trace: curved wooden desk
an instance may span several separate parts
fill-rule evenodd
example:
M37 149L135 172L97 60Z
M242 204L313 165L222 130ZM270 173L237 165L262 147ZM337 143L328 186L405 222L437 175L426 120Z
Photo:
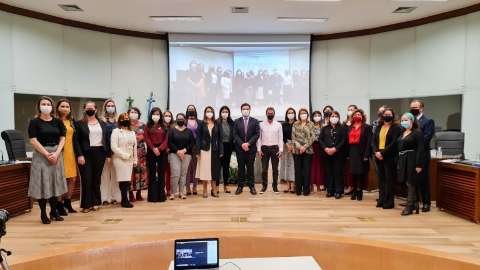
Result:
M54 252L46 250L43 254L33 257L28 261L18 263L12 266L14 270L34 269L38 270L83 269L95 270L100 269L114 269L118 270L135 269L167 269L170 261L173 257L173 239L183 238L220 237L220 258L266 257L299 256L313 256L323 269L349 270L376 269L409 269L424 270L480 269L480 263L466 258L404 245L386 243L370 240L310 234L273 233L269 234L249 231L242 232L212 232L167 234L123 240L81 245Z

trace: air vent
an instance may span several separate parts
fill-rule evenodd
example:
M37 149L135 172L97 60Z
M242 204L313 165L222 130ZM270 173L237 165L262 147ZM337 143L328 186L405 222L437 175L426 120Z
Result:
M397 9L392 12L394 13L410 13L416 9L418 7L398 7Z
M247 7L232 7L231 9L232 13L242 13L244 14L249 12L249 8Z
M63 9L65 11L83 11L79 6L72 4L59 4L59 7Z

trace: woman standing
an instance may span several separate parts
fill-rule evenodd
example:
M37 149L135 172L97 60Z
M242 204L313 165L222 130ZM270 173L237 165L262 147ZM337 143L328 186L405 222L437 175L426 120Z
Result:
M98 210L98 206L102 204L100 187L101 183L101 177L105 161L108 153L106 123L97 118L97 106L93 101L89 101L84 104L84 115L82 120L76 122L76 130L78 133L78 141L80 146L78 150L77 159L79 166L81 178L81 204L82 212L86 213L92 211Z
M64 166L64 161L62 152L65 141L66 130L62 122L54 117L53 100L48 97L41 97L37 103L37 114L35 118L30 121L28 131L30 142L34 149L32 159L29 183L28 196L37 200L41 211L41 220L43 224L50 224L52 219L58 221L63 221L56 208L57 201L56 197L61 196L67 192L67 186L65 181ZM50 206L50 219L48 217L46 211L46 203L48 199Z
M128 198L128 194L131 184L131 173L137 162L137 141L135 132L131 130L131 122L127 113L122 113L118 119L118 127L112 131L111 138L111 149L113 153L112 160L113 168L115 172L116 179L118 182L119 188L121 192L121 206L125 208L131 208L133 207Z
M170 179L171 175L170 164L169 166L168 157L169 152L168 145L168 133L170 129L174 127L173 115L170 111L166 111L163 113L163 117L165 129L167 136L167 147L166 151L167 155L167 158L165 162L166 163L165 168L165 178L166 196L169 197L171 193Z
M398 155L397 140L401 131L400 127L395 122L395 115L393 109L387 108L383 111L383 115L375 132L373 139L373 145L379 183L379 198L377 202L377 207L381 207L384 209L390 209L394 208L394 183L396 167L396 158Z
M230 110L228 106L222 106L220 110L220 116L217 120L217 124L219 128L220 132L220 137L223 148L223 155L220 159L220 163L224 184L224 193L230 193L230 190L228 188L228 181L230 178L230 163L232 154L234 149L233 138L233 127L234 123L232 119L230 114ZM219 182L217 182L217 192L218 190Z
M165 187L165 170L167 163L167 132L163 122L163 115L161 109L157 107L153 107L148 118L147 127L145 133L145 141L148 147L147 156L147 163L149 179L148 193L147 200L150 202L163 202L166 200Z
M108 205L109 203L116 204L120 199L120 192L117 181L115 178L114 170L112 166L111 158L112 154L110 146L111 146L111 140L110 142L112 132L117 126L117 115L115 102L111 99L107 99L103 104L102 115L101 120L106 123L106 135L107 153L107 157L102 174L101 179L101 194L103 205Z
M211 195L214 197L218 197L218 185L220 178L220 159L223 154L223 145L221 140L220 127L215 121L215 115L213 107L207 106L204 111L204 119L199 128L199 135L201 143L200 152L197 169L197 176L203 183L203 197L208 198L207 186L209 181L211 184Z
M353 184L354 186L354 182L352 174L350 172L350 165L349 158L347 155L346 162L344 168L344 174L346 185L345 191L345 195L350 195L353 193L354 189ZM347 117L343 123L343 124L347 130L353 123L353 119L352 118L353 114L358 108L357 106L352 104L347 107Z
M352 177L353 183L353 189L351 199L359 201L363 199L363 191L364 185L369 169L369 158L371 154L371 149L372 129L370 125L366 124L366 117L362 109L354 111L351 118L352 124L347 128L347 132L349 165L349 173Z
M194 105L187 105L186 117L187 119L186 126L192 133L194 137L195 141L195 146L193 150L186 178L186 185L187 195L197 195L197 190L198 178L196 178L197 162L197 156L199 155L200 143L200 138L198 129L202 122L197 118L197 111Z
M299 120L294 123L292 129L293 156L294 158L295 182L295 188L297 196L301 195L308 196L310 193L310 183L311 163L313 152L312 145L314 141L314 137L313 124L309 120L309 115L308 110L302 108L299 111Z
M340 115L337 111L333 111L329 119L330 124L322 128L319 139L320 148L325 152L325 162L327 185L327 197L335 196L336 199L340 199L343 195L344 191L344 175L345 153L345 131L344 127L340 122Z
M322 149L321 148L318 140L321 132L322 126L322 115L320 111L314 111L312 119L314 126L314 142L312 146L314 152L312 158L311 183L311 190L314 191L314 184L316 187L318 192L325 190L324 186L325 184L325 173Z
M67 99L62 99L57 102L56 108L57 116L63 123L66 129L65 143L63 151L64 163L64 171L68 189L67 193L63 195L63 201L61 196L58 197L58 210L60 215L67 215L65 208L70 213L76 213L71 204L71 199L75 186L75 182L77 178L77 165L75 152L77 152L79 147L74 126L74 121L71 115L71 102Z
M184 191L187 172L189 167L195 145L195 140L193 134L189 129L185 127L185 114L179 113L176 117L176 126L170 130L168 134L168 143L170 152L168 157L171 170L171 184L172 192L170 196L170 200L175 199L176 194L179 198L186 199Z
M280 179L286 181L288 185L288 189L283 192L287 193L295 193L295 189L294 184L295 174L293 153L294 147L292 139L292 132L293 124L297 121L296 116L296 111L292 108L287 108L285 115L285 120L282 124L283 137L284 147L286 150L282 156L281 160Z
M322 123L322 127L327 126L330 124L329 120L331 115L334 110L334 108L332 106L328 105L323 108L323 115L324 117Z
M398 143L399 159L398 163L399 173L399 182L406 183L408 189L407 204L401 214L402 216L410 215L414 212L419 215L419 198L418 193L419 175L422 171L422 165L424 162L424 151L425 151L423 135L418 126L415 116L411 113L405 113L401 118L401 126L403 127L403 131L401 135L398 139Z
M130 201L134 202L136 201L143 201L141 191L148 188L148 175L146 163L146 159L147 147L144 139L145 129L145 124L140 120L141 114L140 110L136 107L132 107L129 111L129 118L131 122L131 129L135 132L137 141L137 163L134 167L132 173L132 187L129 193ZM136 199L133 192L133 191L136 191Z

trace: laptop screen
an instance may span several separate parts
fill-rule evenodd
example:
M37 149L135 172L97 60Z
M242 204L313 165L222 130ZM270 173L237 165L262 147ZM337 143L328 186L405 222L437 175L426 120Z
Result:
M219 242L218 238L211 238L209 239L184 239L175 241L175 259L174 261L175 269L202 269L217 268L219 265Z

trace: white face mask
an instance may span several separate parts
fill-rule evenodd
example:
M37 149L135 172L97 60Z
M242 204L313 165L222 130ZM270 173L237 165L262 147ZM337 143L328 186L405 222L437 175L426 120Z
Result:
M226 120L228 117L229 113L228 112L224 112L221 114L222 118Z
M111 114L114 113L115 113L115 107L106 107L106 112Z
M287 117L289 120L293 120L295 118L295 114L293 113L289 113L288 115L287 113Z
M319 116L314 116L313 118L314 122L320 122L322 118Z
M170 123L171 121L171 117L169 116L165 116L164 119L165 124L166 123Z
M351 115L352 117L353 111L348 111L347 114L350 118Z
M40 112L46 114L50 114L52 111L52 106L48 105L44 105L40 106Z
M300 114L300 119L303 121L307 120L308 116L308 114Z
M130 113L129 116L131 120L138 120L139 117L137 113Z
M152 115L152 119L156 124L160 119L160 115Z
M244 117L248 117L250 113L250 110L242 110L242 114Z
M335 116L331 117L330 118L330 122L333 124L337 124L339 122L339 118Z
M207 112L206 115L207 118L210 119L213 117L213 113L211 112Z

